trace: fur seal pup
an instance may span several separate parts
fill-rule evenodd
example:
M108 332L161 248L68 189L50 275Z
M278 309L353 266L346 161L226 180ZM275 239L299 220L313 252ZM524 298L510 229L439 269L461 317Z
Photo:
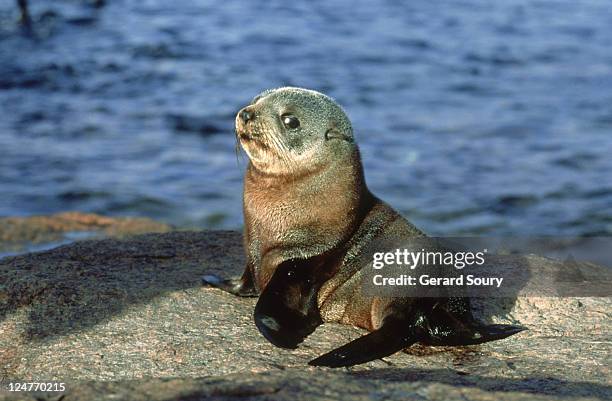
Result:
M473 319L468 298L387 298L365 295L361 290L361 278L367 266L366 249L403 239L425 236L422 232L370 192L366 185L359 153L349 119L339 105L326 95L301 88L286 87L262 92L236 115L236 137L250 159L245 175L243 201L245 226L244 239L247 260L244 272L239 279L224 280L212 275L203 276L203 282L240 296L259 296L254 313L255 324L269 342L279 347L295 348L323 322L339 322L366 328L370 333L311 361L311 365L334 367L349 366L388 356L417 342L433 345L468 345L505 338L521 331L523 327L506 325L485 325Z

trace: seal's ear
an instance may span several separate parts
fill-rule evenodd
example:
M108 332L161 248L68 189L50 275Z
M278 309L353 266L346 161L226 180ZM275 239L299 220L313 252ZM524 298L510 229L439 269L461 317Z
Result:
M337 139L344 140L348 142L352 142L353 138L340 131L336 128L330 128L326 131L325 136L326 140L330 140Z

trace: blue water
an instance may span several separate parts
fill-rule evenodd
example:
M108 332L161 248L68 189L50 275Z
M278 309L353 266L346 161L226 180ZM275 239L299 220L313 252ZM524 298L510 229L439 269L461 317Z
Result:
M147 216L181 226L236 229L242 225L241 195L244 160L236 159L232 126L234 113L262 89L292 84L320 90L336 98L349 114L362 150L367 180L373 191L431 234L560 235L611 235L612 231L612 10L608 0L560 1L353 1L268 2L208 1L109 1L98 10L79 0L31 1L35 38L24 35L17 25L14 0L0 0L0 216L26 215L78 210L113 215Z

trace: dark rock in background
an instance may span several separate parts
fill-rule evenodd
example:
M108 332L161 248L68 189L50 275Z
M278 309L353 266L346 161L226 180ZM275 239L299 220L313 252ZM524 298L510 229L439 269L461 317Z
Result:
M167 119L169 124L176 132L186 132L197 133L203 136L207 136L225 133L231 133L233 130L231 125L226 124L222 126L216 122L212 122L210 118L196 116L183 114L168 114ZM231 118L227 120L231 122Z

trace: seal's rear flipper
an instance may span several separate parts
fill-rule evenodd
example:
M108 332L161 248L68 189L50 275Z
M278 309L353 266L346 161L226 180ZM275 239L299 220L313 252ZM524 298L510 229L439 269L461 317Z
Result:
M515 325L492 324L490 325L483 325L475 329L483 336L480 340L473 344L479 344L485 342L498 340L503 339L528 329L526 327Z
M425 329L422 343L429 345L456 346L473 345L503 339L527 329L517 325L506 325L496 324L486 325L474 319L471 314L458 317L448 311L443 307L436 305L427 314L423 328Z
M430 302L423 302L419 305L412 305L414 312L408 317L396 314L386 317L380 328L347 344L317 358L308 363L313 366L346 367L367 362L387 356L404 349L416 342L420 342L427 345L443 345L447 346L472 345L502 339L525 330L525 327L510 325L484 325L472 318L470 314L464 314L458 317L448 311L438 303L432 306Z
M518 333L527 329L521 326L511 325L492 324L492 325L477 324L477 325L466 327L466 329L458 331L448 331L443 339L438 336L430 336L427 340L423 341L424 344L431 345L456 346L475 345L491 341L500 340Z
M324 366L333 368L342 367L346 367L363 363L388 356L408 347L419 340L414 326L403 320L397 319L386 319L380 328L345 345L327 353L307 363L312 366Z

